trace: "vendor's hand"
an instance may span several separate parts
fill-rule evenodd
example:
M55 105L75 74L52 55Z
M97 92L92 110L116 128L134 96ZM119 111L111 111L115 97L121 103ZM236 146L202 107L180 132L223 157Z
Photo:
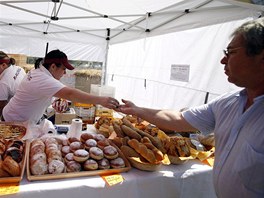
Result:
M103 106L107 108L116 110L119 106L119 101L114 98L110 97L102 97L101 104Z
M135 111L137 107L135 104L130 101L122 99L122 102L125 104L119 105L119 107L115 110L121 112L128 115L134 115L135 113Z
M61 113L66 112L68 108L68 102L66 100L62 99L59 98L59 99L54 100L52 104L53 109L54 108L56 112Z

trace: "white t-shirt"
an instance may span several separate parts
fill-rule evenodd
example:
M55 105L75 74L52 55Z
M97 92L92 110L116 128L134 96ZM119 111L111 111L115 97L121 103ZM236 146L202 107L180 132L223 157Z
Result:
M15 65L12 65L10 66L4 70L0 76L0 101L9 101L14 95L18 87L25 76L26 74L23 68L20 67Z
M3 116L6 121L18 121L22 122L27 121L31 121L37 123L47 108L51 103L52 98L54 94L55 94L60 90L66 86L58 80L54 78L48 70L44 67L40 65L40 68L29 71L27 75L21 83L15 94L8 103L3 110Z

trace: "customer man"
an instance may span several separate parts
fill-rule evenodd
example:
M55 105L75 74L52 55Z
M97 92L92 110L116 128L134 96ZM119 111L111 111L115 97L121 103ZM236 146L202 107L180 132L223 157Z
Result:
M213 170L214 184L217 196L222 198L245 197L264 197L264 19L263 17L256 20L248 22L236 29L232 35L232 39L224 53L221 63L225 66L224 69L229 82L245 89L220 96L207 104L197 107L191 108L181 113L167 110L157 110L138 107L129 101L123 99L124 105L119 106L119 111L128 114L132 114L142 118L162 128L178 131L192 131L196 130L215 133L215 162Z
M2 110L6 104L7 104L11 97L13 97L15 93L17 88L22 80L26 74L23 68L19 67L14 64L12 64L14 59L9 58L7 54L2 51L0 51L0 118L2 115Z
M109 97L105 97L95 96L82 91L77 89L68 87L59 81L62 76L66 73L66 69L72 70L75 68L69 64L66 54L59 50L53 50L48 53L45 57L42 65L40 60L37 61L35 67L36 69L29 71L27 75L22 82L15 95L5 107L3 110L3 117L5 121L22 121L20 122L29 121L32 123L38 123L46 109L50 105L52 101L52 97L62 98L74 102L97 104L107 107L112 109L117 107L119 103L116 99Z

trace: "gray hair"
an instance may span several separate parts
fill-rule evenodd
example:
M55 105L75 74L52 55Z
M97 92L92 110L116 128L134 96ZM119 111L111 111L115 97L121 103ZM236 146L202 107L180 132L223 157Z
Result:
M243 24L234 31L231 36L242 35L244 39L245 43L244 44L246 48L247 52L247 55L252 56L260 54L264 48L264 17L262 17L255 20L249 21Z

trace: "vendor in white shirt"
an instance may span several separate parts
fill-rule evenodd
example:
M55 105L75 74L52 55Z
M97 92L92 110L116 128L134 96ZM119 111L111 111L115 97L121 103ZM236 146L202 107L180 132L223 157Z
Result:
M3 119L6 121L17 121L21 122L28 121L36 123L40 120L43 114L52 101L52 97L62 98L74 102L95 104L99 104L108 108L113 109L119 106L119 102L115 99L111 97L104 97L92 95L77 89L68 87L59 81L62 76L66 73L66 69L72 70L75 68L69 64L66 54L59 50L53 50L48 53L42 62L37 69L38 65L36 62L35 69L29 71L26 77L21 83L21 85L14 96L6 106L3 110Z
M26 74L23 68L11 64L12 62L8 55L2 51L0 51L0 116L2 116L2 111L4 107L8 102L14 95L20 83Z

